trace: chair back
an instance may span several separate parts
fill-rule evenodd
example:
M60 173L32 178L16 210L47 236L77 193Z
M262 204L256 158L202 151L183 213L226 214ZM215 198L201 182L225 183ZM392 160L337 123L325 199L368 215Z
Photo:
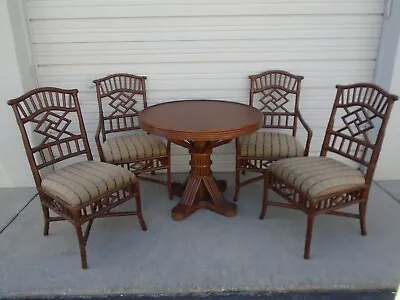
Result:
M106 134L140 129L138 118L139 112L147 107L146 89L145 84L146 77L123 73L117 73L92 81L95 83L99 109L100 126L102 126L103 141L106 141Z
M299 76L282 70L271 70L258 74L249 76L250 80L250 88L249 105L250 105L260 110L264 115L263 129L264 128L287 129L292 131L293 136L296 136L297 126L297 117L299 105L301 82L304 78L303 76Z
M377 85L368 83L359 83L348 85L336 85L337 92L321 151L321 156L326 156L328 152L332 152L349 159L366 167L366 172L365 176L367 185L371 182L383 141L387 125L391 112L393 104L398 97L387 92Z
M39 187L41 183L41 178L39 170L52 165L56 163L76 156L85 155L88 160L92 160L92 156L77 96L78 90L67 90L51 87L43 87L31 91L23 95L18 98L9 100L8 103L13 109L22 137L24 146L36 185Z

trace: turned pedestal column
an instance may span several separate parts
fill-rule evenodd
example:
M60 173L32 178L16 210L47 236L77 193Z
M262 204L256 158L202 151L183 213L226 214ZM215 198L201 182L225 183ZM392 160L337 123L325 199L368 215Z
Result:
M211 174L211 162L210 158L213 148L221 144L221 142L217 143L213 142L187 142L185 147L189 149L191 157L190 163L191 169L189 176L181 188L183 191L182 196L182 200L172 211L172 218L177 221L184 219L197 210L201 208L205 208L225 216L232 217L236 215L236 205L225 200L222 193L226 188L226 184L223 180L217 182ZM176 189L178 194L180 194L179 185Z

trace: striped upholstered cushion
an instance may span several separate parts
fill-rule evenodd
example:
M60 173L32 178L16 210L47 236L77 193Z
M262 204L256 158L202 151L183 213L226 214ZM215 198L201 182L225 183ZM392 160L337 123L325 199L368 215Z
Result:
M364 185L365 180L361 172L331 158L325 157L299 157L297 158L289 158L273 162L270 166L269 171L276 176L293 185L307 194L311 198L326 195L331 193L338 192L343 189L355 187Z
M85 161L87 162L76 163L58 170L43 179L41 186L45 190L51 194L61 199L71 205L79 205L89 201L111 190L121 187L129 182L136 180L133 173L121 167L106 163L90 161Z
M112 163L117 163L139 159L152 157L166 155L167 151L166 145L159 139L153 136L146 134L136 134L138 135L121 136L106 140L106 141L102 146L103 153L106 161Z
M293 136L281 133L269 132L262 132L260 131L244 137L240 139L240 155L244 157L248 157L269 158L276 159L292 157L303 156L304 154L304 149L302 145Z

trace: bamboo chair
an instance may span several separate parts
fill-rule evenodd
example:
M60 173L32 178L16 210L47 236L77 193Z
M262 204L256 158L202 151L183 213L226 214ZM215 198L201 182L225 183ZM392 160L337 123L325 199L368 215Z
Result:
M137 131L141 130L138 120L138 115L141 110L147 108L147 104L146 89L145 85L146 77L122 73L117 73L92 81L95 83L99 109L99 122L97 131L95 135L95 139L101 161L119 165L126 168L131 171L140 179L160 184L167 185L169 197L172 200L171 179L170 140L166 144L160 139L148 134L132 134L132 131ZM153 175L156 171L167 169L167 182L152 178L142 176L143 173L149 172Z
M260 219L264 219L267 209L267 205L272 205L302 210L307 216L307 227L304 254L305 259L310 258L310 253L312 234L315 217L322 214L334 215L359 219L362 235L366 235L366 212L368 197L374 172L382 145L387 124L394 102L398 97L387 92L375 84L360 83L349 85L336 85L337 91L322 147L319 157L312 157L290 158L278 161L271 164L265 177L265 188ZM347 159L364 167L365 172L355 169L344 163L327 156L328 153ZM290 202L289 204L269 201L268 196L268 187ZM345 212L340 209L357 204L360 212L356 213Z
M68 221L75 227L80 249L81 265L83 269L87 269L86 245L94 219L117 216L137 215L142 230L147 230L142 214L139 187L138 182L133 173L111 164L93 161L78 100L77 90L66 90L50 87L45 87L33 90L15 99L9 100L8 104L12 107L21 133L24 146L41 202L44 218L44 235L48 235L50 222L59 221ZM132 198L136 198L136 210L119 212L113 212L112 209ZM56 169L49 175L42 174L46 167L54 168L57 163L61 164L85 155L86 161L78 162ZM87 223L84 235L81 227ZM54 212L57 216L50 216L50 210Z
M312 131L304 119L300 112L299 105L301 82L304 77L292 74L288 72L279 70L272 70L258 74L249 76L250 82L249 105L258 108L264 115L264 123L261 130L248 136L236 139L236 166L235 189L234 202L238 200L240 188L244 186L260 180L265 176L263 174L254 178L241 182L240 173L244 174L247 171L264 173L271 162L281 159L290 157L307 156L309 152L309 149L312 136ZM304 146L300 143L296 137L299 120L307 133L307 139Z

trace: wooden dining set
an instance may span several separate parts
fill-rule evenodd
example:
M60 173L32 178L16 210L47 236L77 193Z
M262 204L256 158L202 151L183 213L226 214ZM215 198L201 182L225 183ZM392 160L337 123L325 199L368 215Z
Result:
M14 112L38 192L44 216L44 235L48 235L50 222L69 221L75 228L79 243L82 268L87 268L86 245L94 219L117 216L137 215L142 230L147 231L141 207L139 179L167 186L168 198L179 197L180 201L172 210L172 218L177 221L184 220L199 209L207 209L228 217L236 216L241 187L262 180L264 185L259 219L264 219L269 204L303 211L307 216L307 225L304 258L309 259L314 220L317 215L326 214L359 219L362 235L366 235L366 213L368 196L392 107L398 97L371 83L361 83L337 86L332 108L319 156L309 156L312 131L300 111L300 94L303 77L281 70L273 70L250 76L249 103L245 104L223 100L189 100L173 101L147 106L146 77L123 73L114 74L94 80L99 108L99 121L95 139L100 161L93 160L76 89L69 90L52 87L40 87L8 102ZM235 189L233 201L227 201L223 194L227 185L225 181L216 179L211 169L213 149L235 140L236 148ZM190 154L190 171L186 180L181 183L171 182L171 143L184 147ZM128 211L115 208L134 197L136 208ZM272 201L269 197L269 190L276 192L282 201ZM357 213L341 210L349 205L358 205ZM166 174L166 181L152 175L158 171ZM255 173L250 179L242 180L244 173ZM304 131L304 143L299 137L299 130Z

